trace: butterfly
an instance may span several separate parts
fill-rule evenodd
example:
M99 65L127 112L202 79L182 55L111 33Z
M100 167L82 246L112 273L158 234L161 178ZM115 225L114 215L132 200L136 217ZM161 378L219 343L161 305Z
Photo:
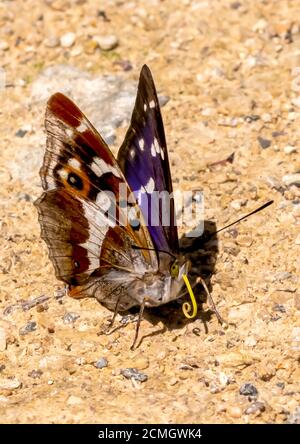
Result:
M180 253L175 213L171 175L163 123L155 85L149 68L145 64L141 70L135 103L130 125L116 159L101 136L75 104L60 92L50 97L46 107L45 124L47 138L45 155L40 174L44 193L36 202L41 228L41 236L48 246L49 256L54 266L56 277L67 284L70 296L76 298L93 296L114 313L113 321L117 312L125 311L134 306L141 307L133 348L138 336L138 331L144 308L160 306L180 297L184 283L183 278L189 271L189 261ZM162 199L150 199L156 193L162 193Z

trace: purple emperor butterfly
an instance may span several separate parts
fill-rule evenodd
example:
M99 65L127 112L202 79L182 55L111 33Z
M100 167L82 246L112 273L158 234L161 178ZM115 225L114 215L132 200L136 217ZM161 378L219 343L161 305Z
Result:
M90 296L97 298L103 305L115 312L124 311L134 306L141 306L135 341L144 308L158 306L178 298L184 284L183 277L188 271L188 261L180 254L173 199L168 197L172 194L172 183L163 124L155 86L149 69L145 64L141 71L135 104L129 128L116 160L101 136L75 104L61 93L54 94L48 101L45 120L47 144L43 165L40 171L44 193L36 202L41 228L41 235L48 247L57 278L68 284L69 295L76 298ZM156 191L165 195L168 208L169 223L161 223L164 217L161 200L147 199Z

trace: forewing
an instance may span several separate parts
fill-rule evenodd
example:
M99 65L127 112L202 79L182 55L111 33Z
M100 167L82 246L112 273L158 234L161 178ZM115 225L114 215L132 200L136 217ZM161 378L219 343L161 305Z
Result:
M156 248L174 253L178 252L178 237L175 219L174 201L171 195L173 190L164 129L157 95L151 72L145 64L141 71L138 87L136 100L129 128L124 141L118 153L118 161L129 185L135 194L147 225L153 242Z

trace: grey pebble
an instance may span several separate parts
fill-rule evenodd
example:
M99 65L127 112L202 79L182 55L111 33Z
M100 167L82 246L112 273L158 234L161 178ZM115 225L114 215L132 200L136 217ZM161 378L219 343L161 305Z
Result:
M63 317L63 323L65 324L69 324L74 323L79 317L80 319L80 315L74 312L67 312Z
M288 186L295 185L299 187L300 187L300 173L296 173L294 174L288 174L284 176L283 176L282 180L285 185Z
M16 137L22 138L26 135L28 131L23 129L19 129L15 134Z
M108 360L105 358L104 357L100 358L98 361L97 360L94 364L95 367L99 369L100 369L104 368L108 366Z
M272 188L280 192L282 192L284 188L283 187L282 183L276 178L272 176L266 176L265 179L266 184L271 188Z
M256 396L258 393L258 391L254 385L250 383L244 383L240 388L239 392L241 395L248 396Z
M286 313L286 307L285 309L284 305L276 303L275 305L274 303L273 310L274 311L284 313Z
M265 149L271 146L271 140L262 138L263 137L258 137L258 139L257 139L261 147L261 148Z
M127 379L133 379L140 382L144 382L147 381L148 377L147 375L141 372L134 368L127 368L121 370L121 374Z
M257 402L254 402L243 412L248 415L253 414L260 412L264 412L266 408L264 403L259 401L255 401Z
M36 370L33 370L28 373L28 376L34 379L39 379L43 373L40 369Z
M37 325L35 321L30 321L24 326L19 329L19 334L21 335L25 335L36 330L37 329Z

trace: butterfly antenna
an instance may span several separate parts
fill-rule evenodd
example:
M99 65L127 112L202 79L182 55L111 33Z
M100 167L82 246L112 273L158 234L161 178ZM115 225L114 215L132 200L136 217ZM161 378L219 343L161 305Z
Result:
M259 207L246 215L231 223L212 233L211 232L211 236L212 236L234 225L245 219L254 214L264 209L274 203L274 201L272 200L270 201L269 201Z
M274 201L272 200L267 202L251 212L231 223L211 233L208 233L207 237L206 235L205 238L205 242L207 242L217 234L232 226L238 223L252 215L264 209L272 204L273 204Z

